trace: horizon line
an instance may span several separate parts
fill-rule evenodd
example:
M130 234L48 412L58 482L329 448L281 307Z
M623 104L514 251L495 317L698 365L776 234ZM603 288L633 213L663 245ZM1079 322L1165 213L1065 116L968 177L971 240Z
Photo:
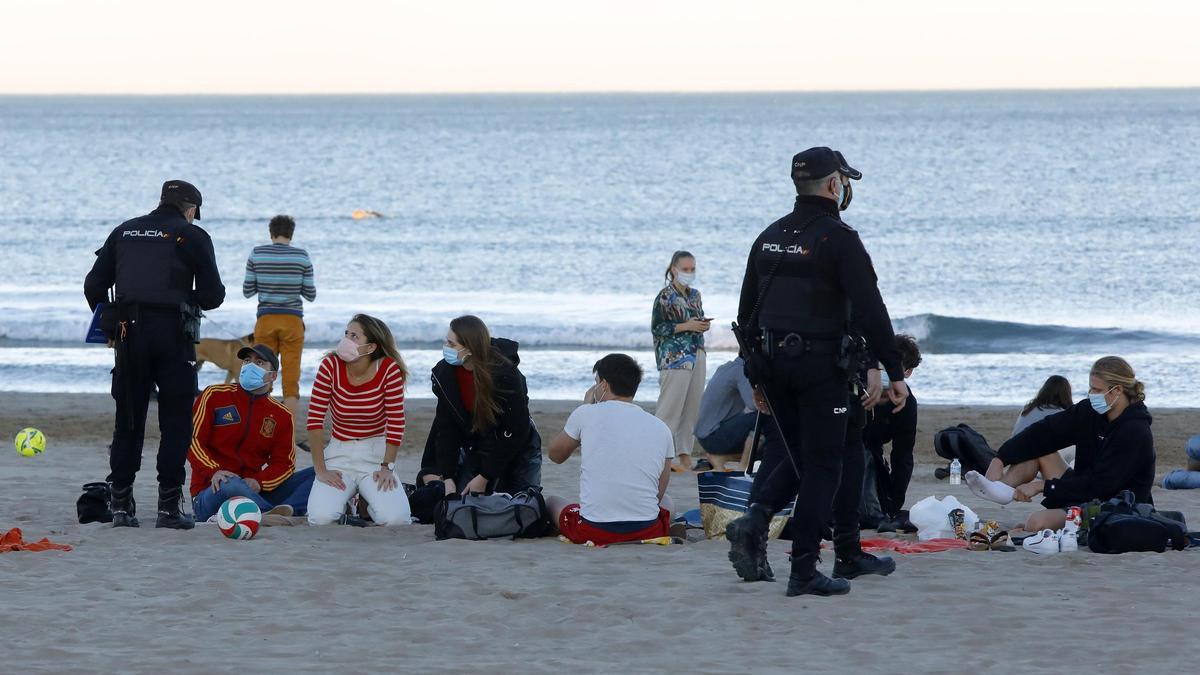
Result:
M561 96L584 95L727 95L820 94L947 93L989 93L1167 91L1200 90L1200 84L1181 85L1125 86L999 87L955 88L876 88L854 89L739 89L706 90L702 89L607 89L585 90L452 90L430 91L348 91L314 92L285 91L277 92L140 92L130 91L108 92L0 92L0 98L115 97L201 98L208 97L333 97L342 96L365 97L408 96Z

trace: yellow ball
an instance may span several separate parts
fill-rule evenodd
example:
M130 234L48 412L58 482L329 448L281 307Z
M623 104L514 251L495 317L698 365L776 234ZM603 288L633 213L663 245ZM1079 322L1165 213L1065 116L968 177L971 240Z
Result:
M16 436L14 442L15 448L18 453L24 456L31 457L40 454L45 450L46 444L46 437L40 430L33 428L24 428Z

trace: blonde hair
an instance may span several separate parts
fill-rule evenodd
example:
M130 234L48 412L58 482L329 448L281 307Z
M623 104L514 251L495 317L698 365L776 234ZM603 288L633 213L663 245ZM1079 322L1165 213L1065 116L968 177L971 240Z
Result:
M1145 398L1145 388L1143 383L1136 379L1135 372L1128 362L1118 356L1106 356L1097 360L1092 367L1090 375L1095 376L1110 386L1119 386L1130 402L1143 402Z

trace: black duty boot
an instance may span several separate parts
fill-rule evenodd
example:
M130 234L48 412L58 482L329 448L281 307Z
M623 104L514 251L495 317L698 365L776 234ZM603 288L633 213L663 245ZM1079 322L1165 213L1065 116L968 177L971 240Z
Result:
M896 564L891 557L879 557L860 551L856 554L852 554L844 557L840 555L835 560L833 575L835 578L852 579L865 575L873 575L887 576L896 570Z
M893 572L896 567L895 562L889 557L878 558L862 551L859 533L855 531L837 535L834 541L835 561L833 575L836 578L852 579L864 575L873 574L885 576Z
M850 589L850 582L843 579L831 579L816 569L817 554L793 555L792 568L786 593L788 597L803 595L831 596L849 593Z
M194 528L195 524L192 514L183 513L181 508L182 490L181 486L166 486L160 485L158 495L158 511L156 527L187 530Z
M112 512L112 527L139 527L139 522L135 515L136 509L132 494L132 485L122 488L112 487L110 499L110 508Z
M739 577L746 581L774 581L774 577L766 557L768 527L774 511L766 505L759 503L750 504L746 514L727 524L725 535L730 544L729 558Z

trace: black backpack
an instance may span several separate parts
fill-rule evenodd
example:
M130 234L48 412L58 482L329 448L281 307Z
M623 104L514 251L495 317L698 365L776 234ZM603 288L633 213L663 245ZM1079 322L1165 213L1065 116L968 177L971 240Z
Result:
M997 455L981 434L966 424L960 424L935 433L934 446L936 454L948 460L959 459L963 473L973 470L984 474L992 461Z
M1185 523L1157 512L1152 505L1137 503L1132 492L1123 490L1118 496L1099 505L1099 512L1089 518L1087 540L1089 548L1094 552L1112 554L1130 552L1165 552L1168 548L1182 551L1190 542Z

